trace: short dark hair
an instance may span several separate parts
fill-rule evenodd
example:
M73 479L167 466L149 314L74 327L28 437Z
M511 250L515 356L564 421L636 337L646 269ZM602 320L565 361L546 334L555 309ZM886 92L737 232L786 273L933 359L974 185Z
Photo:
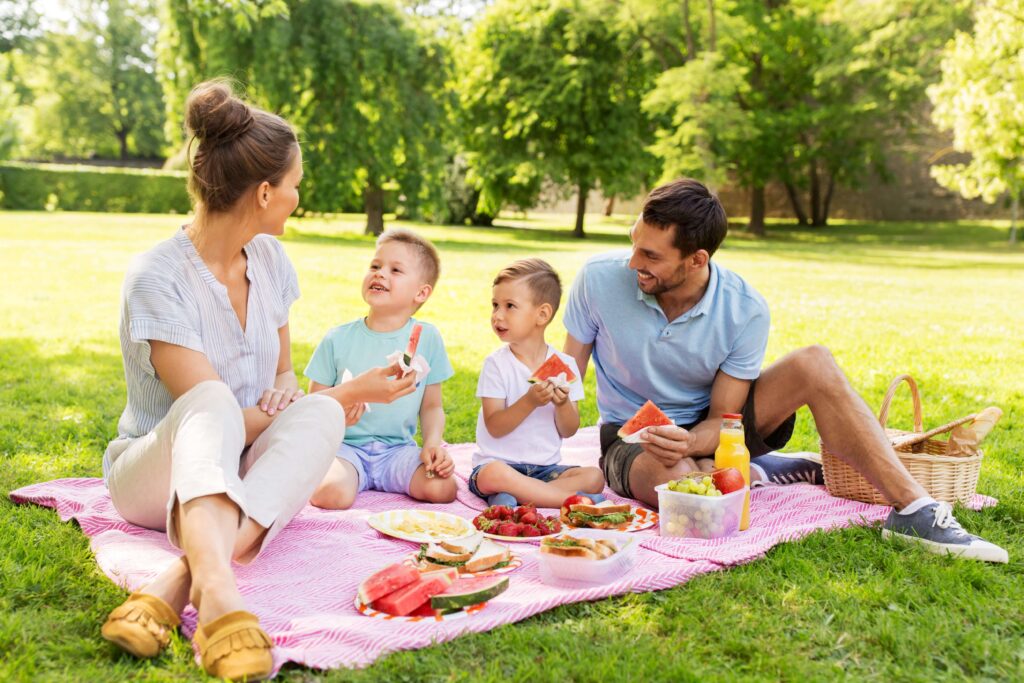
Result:
M656 188L649 193L644 202L640 217L644 223L663 229L674 228L674 245L685 257L703 248L712 256L725 238L728 228L726 213L717 196L699 181L688 178L681 178Z
M560 279L557 273L550 264L540 258L528 258L514 262L500 271L494 280L492 285L497 285L503 282L520 280L524 281L532 296L534 305L546 303L552 306L552 314L558 310L562 291Z

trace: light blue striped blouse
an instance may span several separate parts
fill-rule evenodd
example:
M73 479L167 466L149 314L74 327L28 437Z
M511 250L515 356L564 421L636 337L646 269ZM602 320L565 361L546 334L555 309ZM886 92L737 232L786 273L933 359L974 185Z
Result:
M133 259L124 282L119 330L127 387L127 404L118 423L118 436L108 447L103 464L104 474L132 440L151 431L168 412L173 400L151 366L149 340L159 340L204 353L222 380L227 384L242 407L254 406L264 390L274 385L280 349L279 329L288 322L289 307L300 296L296 273L281 244L272 236L258 235L245 246L249 287L246 326L244 332L229 300L227 289L207 268L183 228L176 235Z

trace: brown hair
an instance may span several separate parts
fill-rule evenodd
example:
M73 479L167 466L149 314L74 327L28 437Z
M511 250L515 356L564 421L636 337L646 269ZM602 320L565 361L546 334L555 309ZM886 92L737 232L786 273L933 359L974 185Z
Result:
M265 181L276 187L290 168L298 151L297 137L290 125L280 117L247 104L235 96L229 82L216 80L201 83L192 90L186 102L186 131L191 137L189 141L190 167L188 189L195 203L212 212L221 212L231 209L245 192ZM191 151L193 141L199 141L193 157Z
M560 279L556 271L544 260L537 258L528 258L514 262L500 271L493 281L493 285L497 285L503 282L523 280L533 296L533 304L538 305L546 303L551 305L553 314L558 310L562 292Z
M682 178L656 188L645 199L640 218L644 223L663 229L674 228L674 245L685 257L702 248L712 256L726 236L728 227L726 214L718 198L705 185L694 179Z
M379 248L383 245L390 242L405 244L413 250L419 262L426 283L433 287L435 286L440 274L440 257L435 247L430 241L411 230L403 228L392 228L383 232L376 241L376 247Z

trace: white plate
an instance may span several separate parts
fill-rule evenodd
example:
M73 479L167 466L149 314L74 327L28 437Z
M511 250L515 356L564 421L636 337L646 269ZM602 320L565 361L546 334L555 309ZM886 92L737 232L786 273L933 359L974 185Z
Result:
M503 536L484 532L484 536L491 539L508 542L522 542L539 541L544 538L556 536L563 532L561 531L538 536L526 537L527 536L515 537Z
M421 543L427 543L462 538L477 531L469 520L449 513L417 509L415 510L395 510L378 513L367 518L367 524L381 533L404 540ZM448 532L438 529L430 529L430 525L440 523L462 530ZM411 529L401 529L400 526L421 524L424 528L418 531Z
M634 506L630 508L634 516L630 521L624 524L609 528L608 531L632 532L650 528L659 523L659 514L651 510ZM581 529L588 529L592 527L578 526L569 523L562 520L563 527L570 530Z

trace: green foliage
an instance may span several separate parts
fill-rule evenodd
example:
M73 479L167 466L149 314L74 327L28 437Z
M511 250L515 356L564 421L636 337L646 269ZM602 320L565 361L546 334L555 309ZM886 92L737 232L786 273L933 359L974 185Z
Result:
M358 201L381 200L386 189L399 192L403 212L416 215L422 205L440 201L439 179L444 163L444 85L449 73L448 56L436 36L427 33L391 4L353 0L321 0L286 3L287 13L248 15L243 28L238 25L238 12L231 6L203 2L204 11L196 12L188 0L169 1L161 57L165 67L168 99L180 107L192 85L208 77L229 75L244 83L248 97L289 119L301 132L306 170L303 192L303 208L314 211L331 211ZM265 9L281 3L256 3Z
M183 173L163 171L9 162L0 164L0 209L36 210L100 211L139 213L187 213L191 208Z
M506 204L529 206L535 202L545 182L585 195L598 186L610 194L630 193L641 188L652 162L644 147L650 131L638 102L651 77L632 49L633 37L617 30L607 16L614 13L615 4L607 1L547 0L506 0L491 7L473 30L467 46L459 55L459 95L465 146L473 177L482 191L482 208L493 213ZM582 216L577 216L576 231L582 235Z
M934 166L931 173L941 184L969 198L980 197L990 204L1006 192L1013 199L1015 208L1024 187L1024 61L1020 58L1024 50L1024 0L994 0L977 6L973 33L960 32L945 51L942 61L942 80L928 90L934 106L933 119L940 129L953 131L955 151L971 153L970 162Z
M27 152L32 156L119 157L158 157L164 152L164 103L155 71L155 9L152 0L77 0L69 4L75 12L75 30L51 31L38 40L30 78L36 98L34 129L29 139Z

